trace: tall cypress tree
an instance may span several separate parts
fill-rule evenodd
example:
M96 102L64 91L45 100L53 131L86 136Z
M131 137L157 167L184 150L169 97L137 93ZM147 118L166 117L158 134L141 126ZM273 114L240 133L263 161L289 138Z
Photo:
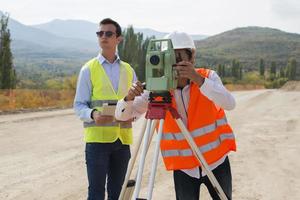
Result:
M280 78L285 78L286 76L286 72L284 67L281 67L279 73Z
M0 87L3 89L8 89L15 88L16 84L16 74L13 66L11 49L10 48L11 39L10 38L10 32L8 28L9 15L2 15L0 21Z
M271 62L270 75L270 79L273 80L276 78L277 71L276 66L276 62L272 61L274 62Z
M231 75L235 80L237 77L237 62L234 58L232 61Z
M225 64L223 64L222 67L222 73L223 77L227 77L226 76Z
M232 59L232 76L234 79L235 80L241 80L242 78L243 73L241 64L240 63L238 60L234 59L233 61Z
M239 75L238 79L241 80L242 80L243 74L243 69L242 64L241 66L239 61Z
M300 68L299 63L298 65L296 59L292 59L291 65L294 66L295 70L295 75L296 73L295 78L295 80L300 80Z
M143 34L141 33L134 33L134 30L132 26L131 26L124 30L122 34L123 36L123 40L118 46L118 51L121 59L129 63L134 69L136 73L138 78L141 82L145 80L145 65L147 48L150 40L149 38L143 39Z
M265 64L263 59L260 59L259 64L259 70L260 76L263 76L264 78L265 68Z
M297 79L299 80L300 79L300 75L299 71L297 74L297 63L295 59L290 59L288 62L287 71L287 75L290 81L291 80L297 80Z

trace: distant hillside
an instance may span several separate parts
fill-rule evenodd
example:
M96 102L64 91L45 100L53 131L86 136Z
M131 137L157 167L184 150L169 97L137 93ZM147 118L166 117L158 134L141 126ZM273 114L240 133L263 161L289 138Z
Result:
M19 61L21 59L31 60L30 58L36 59L40 57L42 59L46 57L53 59L63 57L67 58L76 56L81 54L86 55L89 57L95 56L99 50L97 39L95 32L97 31L98 26L97 24L82 20L61 20L57 19L47 23L31 26L25 25L11 18L10 17L8 26L11 32L12 48L15 60ZM148 29L136 29L136 32L143 32L145 36L152 36L161 37L167 33L165 33L156 31L152 29ZM195 35L195 37L205 37L201 35ZM2 13L0 10L0 16Z
M13 51L14 63L17 73L18 78L22 83L22 87L33 88L44 88L45 79L46 80L54 78L59 79L63 77L72 75L78 73L82 65L89 59L97 54L97 52L92 53L88 51L86 52L77 50L67 49L54 49L48 48L44 46L29 42L21 40L13 40L12 45Z
M269 64L273 61L277 62L277 66L285 66L289 58L294 57L300 64L300 35L284 32L276 29L257 27L247 27L245 28L239 28L216 35L200 41L196 41L196 46L198 51L197 58L197 62L201 65L207 65L212 66L221 63L230 63L232 59L239 59L246 69L252 69L256 67L259 59L262 58Z
M56 19L49 22L31 26L33 27L41 30L46 31L55 35L67 38L76 38L80 39L87 40L97 43L97 38L95 33L97 30L97 24L82 20L64 20Z
M86 40L95 41L96 37L95 36L95 32L97 31L98 25L97 23L93 23L88 21L80 20L64 20L56 19L49 22L32 26L32 27L37 28L62 37L73 38L85 39ZM161 32L148 28L138 28L134 27L135 32L139 32L144 34L145 37L149 37L154 36L157 38L161 38L167 34L167 32ZM197 34L192 36L194 40L200 40L209 37L205 35ZM123 29L127 27L122 27L122 29Z
M70 75L78 72L83 63L87 61L90 57L96 56L99 49L95 32L98 26L96 23L80 20L56 20L43 24L32 26L28 26L10 18L9 27L11 34L14 63L17 69L17 73L23 77L34 76L43 79L47 76L55 77L60 76ZM266 62L269 68L270 62L275 61L279 67L285 66L289 58L296 58L297 62L300 63L300 35L284 32L276 29L257 27L248 27L244 28L239 28L206 38L195 42L198 50L197 61L198 65L214 66L217 64L230 64L233 59L237 59L241 62L245 69L252 69L257 68L259 59L263 58ZM161 39L167 33L161 32L146 28L135 28L135 32L141 32L146 36L154 36ZM199 35L193 35L195 40L201 39L207 36Z
M84 39L92 41L97 41L96 35L95 32L96 32L98 28L98 24L87 21L79 20L64 20L56 19L49 22L31 26L42 30L43 30L56 35L59 36L70 38L77 38ZM155 37L159 38L163 36L168 33L159 32L152 29L150 29L144 28L146 29L135 28L135 32L141 32L143 33L145 37L155 36Z
M11 18L10 17L8 25L11 35L12 44L13 60L17 72L18 80L27 80L26 85L31 85L27 87L44 88L43 83L50 78L59 78L71 75L78 72L83 64L89 59L97 54L99 50L98 43L86 40L62 37L37 28L25 25ZM28 82L28 80L32 80L34 82Z
M97 49L97 44L94 43L86 40L69 38L65 37L58 36L43 30L25 25L18 22L11 18L10 17L8 26L11 32L11 37L13 41L18 41L16 40L27 42L27 44L31 43L36 45L40 45L48 48L55 49L75 49L83 51L96 51ZM14 48L19 48L17 43ZM28 49L31 49L31 46L27 46Z

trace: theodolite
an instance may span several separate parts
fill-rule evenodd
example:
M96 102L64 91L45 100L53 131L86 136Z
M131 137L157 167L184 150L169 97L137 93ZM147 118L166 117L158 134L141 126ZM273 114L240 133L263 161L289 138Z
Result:
M177 86L177 74L175 68L173 67L176 63L175 51L174 51L172 43L170 39L154 39L150 41L147 51L146 60L146 89L151 92L156 94L163 95L164 93L176 88Z

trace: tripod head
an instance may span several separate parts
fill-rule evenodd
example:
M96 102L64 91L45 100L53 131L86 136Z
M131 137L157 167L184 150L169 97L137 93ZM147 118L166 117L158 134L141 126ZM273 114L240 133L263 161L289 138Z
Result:
M150 92L149 97L149 103L171 103L172 101L172 96L170 92L169 91L165 91L163 92L158 93L156 92Z

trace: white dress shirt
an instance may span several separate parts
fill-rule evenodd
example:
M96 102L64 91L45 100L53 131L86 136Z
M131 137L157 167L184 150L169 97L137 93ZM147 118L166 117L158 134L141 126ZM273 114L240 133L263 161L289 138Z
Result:
M216 104L222 108L226 110L230 110L234 109L235 105L235 99L231 94L223 85L220 78L215 71L211 70L209 77L205 79L204 83L199 88L201 93ZM131 118L135 117L137 118L147 111L149 91L145 91L141 96L135 97L134 101L124 101L124 99L118 101L115 114L116 119L125 121ZM183 89L176 89L174 92L174 97L176 102L177 110L181 117L184 124L187 125L187 112L190 96L190 85L186 85ZM200 178L199 168L196 167L192 169L181 170L192 177ZM226 153L218 162L210 164L210 170L214 169L223 163L227 155ZM202 176L206 175L202 169Z

